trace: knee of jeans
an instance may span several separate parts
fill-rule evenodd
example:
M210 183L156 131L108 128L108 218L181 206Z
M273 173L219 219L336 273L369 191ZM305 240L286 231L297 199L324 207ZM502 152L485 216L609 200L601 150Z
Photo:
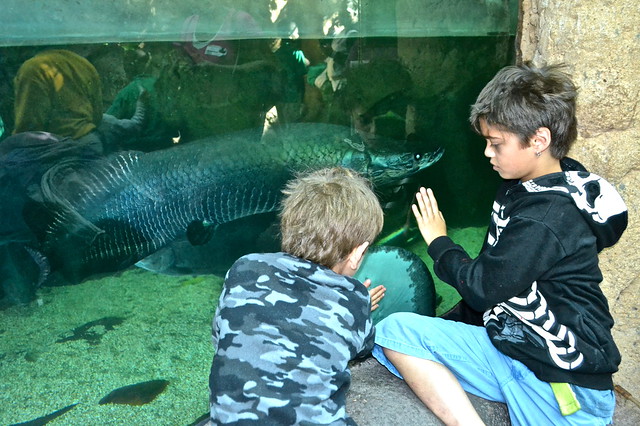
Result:
M412 317L418 316L418 314L407 312L397 312L391 314L385 318L380 321L376 326L378 330L385 327L392 327L398 325L406 324L410 319Z

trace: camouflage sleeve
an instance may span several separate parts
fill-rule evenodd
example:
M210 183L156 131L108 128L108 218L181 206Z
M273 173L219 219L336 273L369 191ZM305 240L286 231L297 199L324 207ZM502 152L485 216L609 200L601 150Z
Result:
M217 321L214 320L212 328L212 344L215 352L216 350L217 352L218 342L218 338L220 331ZM214 319L218 317L219 315L220 307L220 303L218 303L214 317ZM221 294L220 299L221 300L224 294L224 288Z
M370 320L367 325L367 331L365 331L366 335L364 342L363 348L357 353L356 357L361 358L368 356L372 352L375 342L375 328Z

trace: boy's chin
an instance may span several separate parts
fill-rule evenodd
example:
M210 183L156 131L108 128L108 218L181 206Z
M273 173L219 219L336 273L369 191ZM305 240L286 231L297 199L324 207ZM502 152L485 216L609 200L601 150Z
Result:
M520 177L516 176L515 176L512 174L507 173L501 170L496 170L496 171L501 178L505 180L509 180L520 179Z

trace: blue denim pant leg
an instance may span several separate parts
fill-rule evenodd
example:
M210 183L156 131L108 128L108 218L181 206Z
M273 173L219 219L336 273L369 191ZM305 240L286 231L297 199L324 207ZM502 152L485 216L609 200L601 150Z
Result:
M605 425L611 423L615 401L613 393L609 391L600 391L576 387L575 391L583 408L570 416L562 416L550 385L540 380L522 363L504 355L493 346L484 328L453 321L407 313L394 313L376 325L376 344L373 354L376 359L398 377L403 378L383 353L382 347L411 356L438 362L446 366L458 379L465 391L488 400L507 403L511 420L514 425Z

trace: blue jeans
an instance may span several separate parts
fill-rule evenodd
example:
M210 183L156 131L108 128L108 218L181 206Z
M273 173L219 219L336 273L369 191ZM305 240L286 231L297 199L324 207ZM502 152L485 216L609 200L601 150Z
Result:
M391 315L376 325L376 345L373 352L374 357L391 372L402 379L400 374L383 353L382 347L407 355L437 362L447 367L457 378L465 391L488 400L507 403L512 425L606 425L611 423L615 406L615 396L612 390L602 391L571 385L582 408L575 413L567 416L561 414L556 399L549 383L540 380L522 363L502 354L491 343L484 328L463 323L409 313L397 313Z

